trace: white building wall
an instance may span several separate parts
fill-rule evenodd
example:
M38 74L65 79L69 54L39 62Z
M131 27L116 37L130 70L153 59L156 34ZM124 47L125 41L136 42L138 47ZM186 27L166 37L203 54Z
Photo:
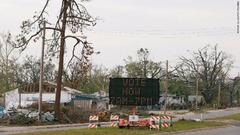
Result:
M7 109L10 108L14 107L14 108L18 107L19 103L19 96L18 89L16 89L12 91L6 93L5 100L5 105ZM39 93L30 93L32 94L26 93L22 93L21 96L21 106L25 106L30 105L35 102L38 102L39 97ZM54 102L55 100L55 93L43 93L42 96L42 101L50 102ZM62 103L66 102L70 102L71 98L71 94L64 91L61 91L61 98L60 102Z

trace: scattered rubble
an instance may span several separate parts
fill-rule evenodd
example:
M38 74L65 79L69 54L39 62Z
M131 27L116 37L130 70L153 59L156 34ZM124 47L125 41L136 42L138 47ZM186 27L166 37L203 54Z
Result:
M32 118L36 120L38 120L39 116L39 112L36 110L19 109L12 109L14 108L6 110L5 110L0 113L0 123L5 123L10 120L17 117L22 116L24 116L28 118ZM53 122L54 120L54 112L50 113L52 112L44 112L46 113L42 113L42 122Z

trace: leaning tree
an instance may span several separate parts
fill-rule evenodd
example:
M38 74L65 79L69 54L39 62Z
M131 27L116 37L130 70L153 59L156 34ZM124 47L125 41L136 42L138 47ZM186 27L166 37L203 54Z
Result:
M48 58L56 55L59 60L58 66L57 85L55 104L55 117L59 119L60 117L60 106L61 90L63 69L64 59L64 54L66 50L66 45L73 45L72 52L72 56L69 62L70 65L71 61L79 60L79 68L84 70L88 68L89 64L88 63L88 57L93 53L93 49L88 42L84 39L83 34L83 29L86 27L95 25L97 19L92 17L87 11L85 7L82 4L75 0L61 0L60 9L56 19L52 21L49 17L49 19L45 16L51 16L47 9L50 4L50 0L46 0L46 2L42 10L38 12L33 16L33 20L27 20L22 22L21 29L21 33L17 37L17 43L14 47L24 50L31 41L35 41L39 39L43 36L44 30L47 30L47 33L52 32L51 35L46 37L46 44L48 45L47 50ZM87 1L89 0L81 0L81 2ZM78 49L80 45L80 49Z

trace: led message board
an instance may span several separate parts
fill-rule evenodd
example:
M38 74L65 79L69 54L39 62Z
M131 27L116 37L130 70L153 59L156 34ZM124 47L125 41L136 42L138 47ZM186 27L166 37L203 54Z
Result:
M127 105L146 106L152 106L158 103L159 101L159 79L147 78L110 78L109 93L109 97L110 99L109 104L118 105Z

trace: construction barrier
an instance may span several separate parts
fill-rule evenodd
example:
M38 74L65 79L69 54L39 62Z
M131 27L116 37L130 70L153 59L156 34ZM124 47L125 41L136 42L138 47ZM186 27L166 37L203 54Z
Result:
M98 128L99 124L99 120L98 122L99 118L97 115L90 115L89 118L89 123L88 128Z
M111 124L110 122L110 127L117 127L118 125L119 116L117 115L112 115L110 116L110 120Z
M150 125L149 126L150 130L153 129L158 129L159 130L160 117L158 116L150 116Z
M161 130L163 127L170 127L171 129L172 125L172 117L170 116L161 116L160 118L160 122L159 125Z

